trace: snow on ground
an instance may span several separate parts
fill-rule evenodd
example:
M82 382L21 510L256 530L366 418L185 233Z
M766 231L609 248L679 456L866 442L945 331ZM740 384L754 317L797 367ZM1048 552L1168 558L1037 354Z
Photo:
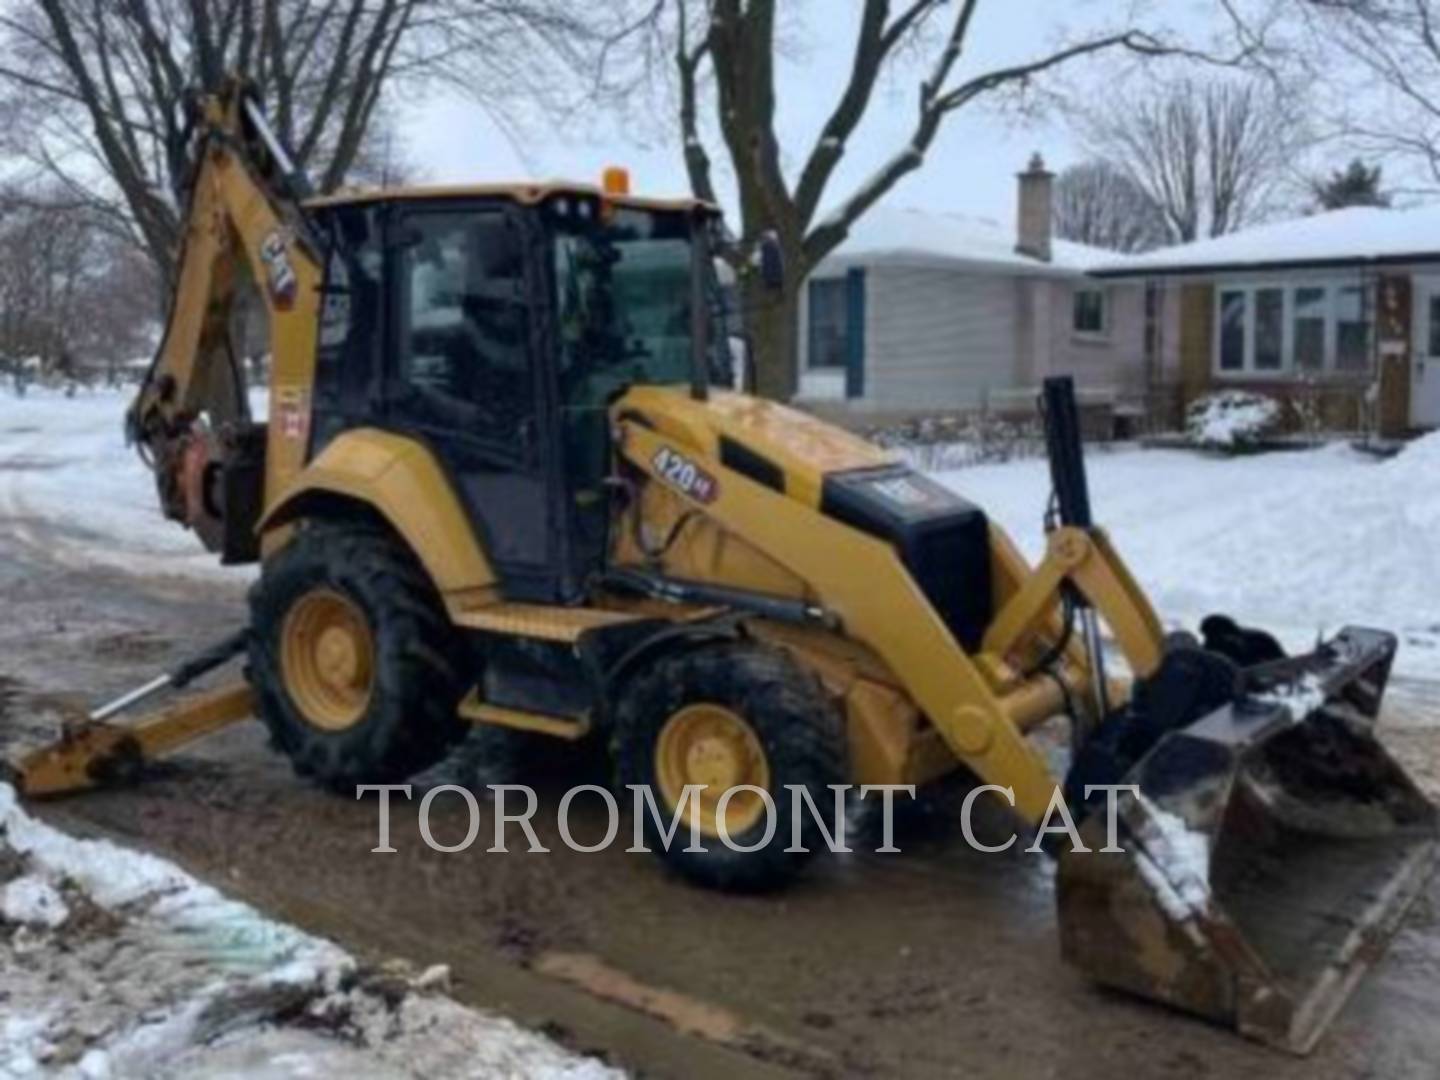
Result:
M161 859L104 842L73 839L25 815L9 785L0 788L0 1077L268 1077L346 1076L354 1078L442 1075L600 1080L622 1075L500 1018L465 1008L442 993L448 974L442 967L416 976L399 964L365 970L336 946L266 919L250 907L227 899Z
M0 389L0 523L24 541L43 548L50 556L76 568L99 565L140 573L246 582L253 570L220 567L216 557L205 552L192 534L161 516L152 476L123 438L123 419L134 389L78 391L73 399L56 390L33 386L23 398ZM252 405L263 415L264 395L252 394Z
M1292 648L1306 648L1320 630L1332 632L1347 623L1375 625L1402 634L1399 671L1428 678L1440 675L1440 435L1413 444L1391 462L1378 462L1345 446L1217 459L1181 451L1122 449L1088 455L1096 514L1168 623L1192 627L1214 610L1276 632ZM222 570L179 525L161 520L149 474L124 445L120 426L128 392L83 393L74 399L36 390L22 400L0 391L0 527L32 534L48 553L75 565L112 565L143 573L173 573L244 581L250 570ZM1049 491L1047 464L1039 458L937 473L944 482L983 507L1008 530L1032 559L1044 553L1040 521Z
M1274 632L1293 650L1311 646L1318 631L1332 632L1347 624L1370 625L1399 633L1402 642L1396 670L1417 677L1440 678L1440 437L1438 433L1411 444L1398 457L1383 463L1338 444L1310 450L1222 459L1181 451L1125 449L1087 456L1094 512L1167 624L1195 628L1202 617L1217 610ZM1041 519L1049 489L1048 465L1042 459L942 472L937 478L990 512L1033 561L1044 553Z

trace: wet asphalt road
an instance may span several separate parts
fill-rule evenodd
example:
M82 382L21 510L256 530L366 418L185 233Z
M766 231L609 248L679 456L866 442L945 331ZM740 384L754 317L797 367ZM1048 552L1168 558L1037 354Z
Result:
M651 856L612 851L584 856L563 849L554 824L557 792L576 780L604 780L604 766L583 748L498 756L486 779L527 780L543 790L537 829L552 854L436 853L419 839L414 803L394 806L392 855L375 854L375 806L313 791L268 750L258 724L245 724L188 751L141 786L45 804L40 813L70 831L107 835L161 853L231 893L367 957L451 964L459 998L494 1009L639 1073L664 1076L837 1075L1106 1078L1127 1077L1435 1077L1440 1059L1440 932L1435 885L1415 908L1398 938L1311 1059L1291 1059L1179 1015L1099 990L1059 963L1049 866L1040 856L973 854L960 841L953 813L960 792L951 789L906 821L899 856L859 855L830 861L778 897L727 897L700 892L671 878ZM0 737L8 744L39 738L62 712L128 687L237 624L243 614L242 589L62 567L46 560L43 527L31 522L21 543L0 520ZM1389 742L1433 792L1440 779L1440 728L1432 724L1430 687L1399 686L1387 725ZM431 816L437 839L453 842L466 828L461 800L445 795ZM603 832L597 813L575 825L580 840ZM480 836L490 836L492 805L481 801Z

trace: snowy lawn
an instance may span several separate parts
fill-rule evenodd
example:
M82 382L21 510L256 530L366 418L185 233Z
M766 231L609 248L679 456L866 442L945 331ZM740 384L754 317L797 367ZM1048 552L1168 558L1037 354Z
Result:
M32 819L18 806L13 789L0 783L0 1039L0 1078L37 1076L80 1077L346 1077L465 1076L607 1080L623 1075L594 1060L578 1056L502 1018L462 1007L443 993L449 972L439 967L417 975L399 964L365 970L338 947L262 917L158 858L98 841L76 840Z
M99 565L138 573L245 582L254 572L243 568L222 568L181 525L161 517L152 476L123 438L123 419L134 389L81 391L72 399L55 390L33 387L22 399L0 388L0 527L75 569ZM263 416L264 394L252 394L252 404Z
M1391 629L1403 637L1398 671L1440 678L1440 436L1414 443L1392 462L1378 462L1343 446L1229 459L1175 451L1121 449L1088 455L1095 512L1169 624L1194 626L1205 614L1218 610L1276 632L1293 648L1305 648L1317 634L1352 622ZM37 390L22 400L0 390L0 526L43 544L47 553L75 565L112 565L143 573L167 573L244 581L250 570L222 570L180 526L160 519L150 476L123 443L120 424L129 392L98 392L71 399ZM1033 559L1043 552L1041 516L1050 488L1046 463L1038 459L938 473L942 480L989 511Z
M1440 679L1440 434L1410 444L1397 458L1383 463L1339 444L1312 450L1228 458L1178 451L1124 449L1087 455L1093 510L1168 625L1195 627L1203 616L1217 610L1276 633L1292 650L1308 647L1319 631L1332 632L1349 622L1392 630L1402 637L1397 672ZM938 479L991 513L1033 561L1043 554L1041 519L1049 488L1048 464L1042 459L940 473Z

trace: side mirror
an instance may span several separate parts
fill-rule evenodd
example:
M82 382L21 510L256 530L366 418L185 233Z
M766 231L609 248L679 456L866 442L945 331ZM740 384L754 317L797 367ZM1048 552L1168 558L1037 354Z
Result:
M783 287L785 280L784 254L777 234L772 230L768 230L761 235L759 242L758 259L761 279L767 288L778 291Z

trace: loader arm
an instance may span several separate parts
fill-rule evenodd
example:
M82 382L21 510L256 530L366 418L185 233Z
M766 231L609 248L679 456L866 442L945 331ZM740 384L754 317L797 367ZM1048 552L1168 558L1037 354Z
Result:
M1067 526L1050 533L1045 558L997 615L985 634L984 652L1003 657L1014 654L1021 645L1048 628L1066 582L1075 588L1109 626L1134 678L1146 678L1153 674L1162 660L1164 631L1149 601L1101 528L1086 530Z
M180 194L184 212L182 238L163 341L127 416L127 433L151 464L164 513L194 529L210 550L220 549L225 539L218 485L221 467L249 441L257 444L262 430L252 423L246 398L242 359L232 344L231 327L246 280L254 282L268 317L272 361L270 421L264 440L264 504L301 465L305 448L321 275L318 252L299 202L305 186L267 126L248 89L238 80L196 104L190 171Z

